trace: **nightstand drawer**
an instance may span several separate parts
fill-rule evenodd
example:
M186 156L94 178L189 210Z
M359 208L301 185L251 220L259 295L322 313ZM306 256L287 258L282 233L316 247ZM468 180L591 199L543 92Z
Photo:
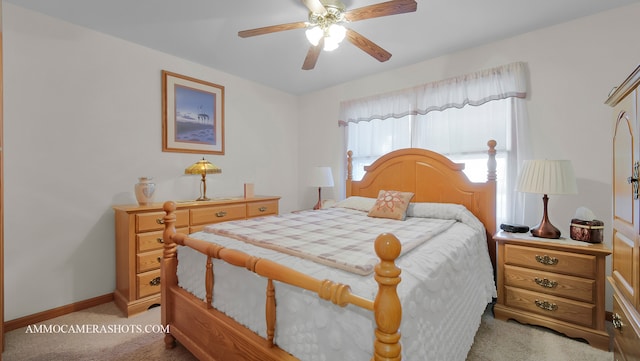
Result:
M569 298L590 303L595 303L596 280L558 274L514 266L505 265L505 285L527 289L533 291Z
M505 287L506 293L505 302L507 307L512 307L528 311L537 314L587 327L594 327L594 319L595 305L531 291L510 287Z
M215 223L226 221L246 218L246 204L235 204L229 205L190 209L191 226Z
M262 202L251 203L247 204L247 217L254 217L270 215L278 214L278 201L266 201Z
M508 244L505 245L504 258L506 264L514 265L542 270L550 272L555 272L594 279L596 276L596 256L558 251L532 247L527 247Z
M154 294L159 293L161 289L160 284L160 269L156 270L139 274L136 276L137 286L137 298L141 298L150 295Z
M136 224L136 232L140 232L155 231L164 230L164 225L162 221L165 215L165 212L150 212L146 213L135 214ZM175 213L177 217L175 227L185 227L189 225L189 215L187 210L177 210Z
M140 273L153 270L160 268L161 262L163 255L163 250L150 251L152 252L141 253L136 255L136 262L137 272Z

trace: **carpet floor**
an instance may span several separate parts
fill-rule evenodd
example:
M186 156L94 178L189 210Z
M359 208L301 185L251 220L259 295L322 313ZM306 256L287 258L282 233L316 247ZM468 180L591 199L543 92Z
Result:
M5 352L1 355L4 361L64 361L68 360L99 361L138 361L147 360L170 361L193 361L197 360L181 345L171 350L165 350L160 321L160 307L155 308L126 319L112 302L5 333ZM497 320L493 318L489 307L482 318L482 322L466 361L608 361L613 359L613 354L592 347L585 343L568 338L546 329Z

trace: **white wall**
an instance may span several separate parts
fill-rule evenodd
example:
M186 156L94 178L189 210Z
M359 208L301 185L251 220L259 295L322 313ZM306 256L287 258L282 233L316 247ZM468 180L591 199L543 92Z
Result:
M611 248L611 150L613 110L604 103L611 88L623 81L640 62L640 49L637 38L640 33L640 4L636 4L463 51L392 71L383 73L303 96L300 100L301 124L300 160L306 163L324 163L343 173L344 154L340 132L337 126L339 101L391 91L518 61L527 62L530 75L530 86L527 104L530 119L534 158L561 159L572 159L578 181L579 194L575 196L550 196L549 213L551 221L568 236L569 223L577 207L586 206L606 223L605 241ZM538 201L538 209L527 223L533 226L539 222L542 214L542 201ZM339 182L332 191L338 197L344 193L343 184ZM322 145L312 135L323 134L325 138ZM301 185L301 198L312 198ZM611 310L611 294L609 289L607 310ZM316 148L321 146L324 150L317 153Z
M203 155L161 152L161 70L165 69L225 86L225 128L226 154L205 157L223 169L223 174L209 176L207 196L242 195L244 182L255 182L256 194L281 195L281 211L297 210L298 184L297 154L298 113L296 97L194 63L47 17L7 3L4 7L4 106L5 271L5 319L9 320L113 292L115 286L114 223L112 205L134 203L133 187L139 176L154 176L159 188L155 200L194 199L199 195L199 177L183 175L184 169Z

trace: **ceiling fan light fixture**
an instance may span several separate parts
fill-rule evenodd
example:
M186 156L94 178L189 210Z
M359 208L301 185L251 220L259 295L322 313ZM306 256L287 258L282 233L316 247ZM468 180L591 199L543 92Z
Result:
M329 37L339 44L345 38L346 34L346 28L343 26L339 24L333 24L329 27L328 32L328 37Z
M307 39L313 46L317 46L318 45L320 40L324 35L324 31L318 26L314 26L309 28L304 32L307 38Z

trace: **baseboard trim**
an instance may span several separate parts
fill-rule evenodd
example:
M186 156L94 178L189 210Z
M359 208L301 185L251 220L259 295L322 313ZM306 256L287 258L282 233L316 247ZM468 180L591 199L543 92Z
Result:
M96 306L113 301L114 297L113 293L108 294L81 301L71 304L40 312L38 313L22 317L12 320L4 322L3 327L5 333L17 329L48 320L57 317Z

